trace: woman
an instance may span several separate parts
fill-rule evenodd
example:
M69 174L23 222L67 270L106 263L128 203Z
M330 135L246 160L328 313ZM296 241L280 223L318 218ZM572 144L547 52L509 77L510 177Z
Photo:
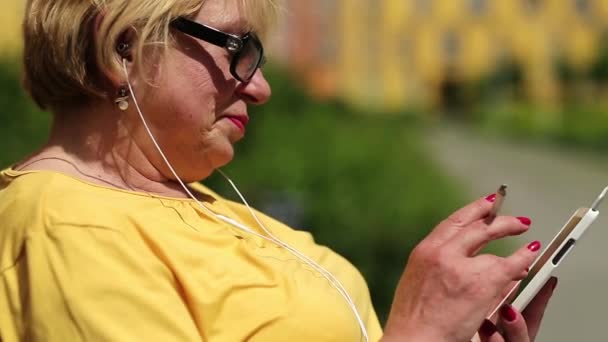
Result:
M43 341L244 341L360 341L468 341L478 330L482 341L533 341L555 280L545 287L523 315L506 305L494 323L483 320L512 282L523 277L540 249L536 241L505 258L476 254L488 241L525 232L530 224L529 218L497 217L490 224L486 220L494 197L481 198L445 219L412 253L397 291L389 319L383 333L371 304L365 281L353 266L327 248L317 245L307 233L297 232L268 217L225 199L197 183L233 159L233 144L243 137L248 120L247 106L266 103L271 89L262 74L263 49L257 34L264 34L277 8L272 0L132 0L58 1L29 0L25 21L25 85L35 102L53 113L53 126L47 145L0 175L0 341Z

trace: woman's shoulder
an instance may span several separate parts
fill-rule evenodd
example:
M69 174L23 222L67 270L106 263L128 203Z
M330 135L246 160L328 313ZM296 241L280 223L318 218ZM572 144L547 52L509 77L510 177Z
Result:
M4 227L11 224L18 224L24 226L29 226L28 223L40 218L39 216L45 212L44 207L48 200L49 194L62 194L55 180L56 175L52 173L19 172L9 169L0 172L0 221ZM4 229L0 228L0 232Z
M89 213L95 212L97 208L105 203L113 204L119 199L116 195L112 198L96 190L94 186L89 186L70 177L56 172L44 171L17 171L9 169L0 172L0 222L4 225L9 222L21 221L22 225L30 226L34 223L44 224L76 215L80 217Z
M48 191L54 187L52 174L31 174L21 177L9 169L0 172L0 271L10 268L17 260L27 239L38 233L44 225L45 213L45 205L48 200Z
M68 217L72 214L81 217L86 214L90 214L97 219L108 213L112 212L111 208L118 211L133 209L139 206L159 202L154 200L155 197L147 194L91 183L61 172L42 170L18 171L11 169L6 169L0 172L0 208L10 206L20 212L26 211L32 214L43 214L48 218L59 217L63 218ZM0 219L3 213L0 209Z
M53 172L16 171L11 169L7 169L0 172L0 248L5 260L0 255L0 261L2 265L16 256L27 239L41 234L45 234L55 227L73 225L82 227L108 224L112 212L122 210L125 206L120 197L111 193L107 195L103 192L64 175ZM114 207L114 211L107 210L109 206Z

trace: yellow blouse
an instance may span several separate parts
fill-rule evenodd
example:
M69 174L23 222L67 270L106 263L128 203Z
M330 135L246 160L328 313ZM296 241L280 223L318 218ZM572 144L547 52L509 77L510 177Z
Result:
M4 342L20 341L253 341L361 341L361 332L355 316L341 295L322 276L284 249L209 216L191 200L170 198L94 185L62 174L48 171L18 172L10 169L0 172L0 340ZM382 332L363 277L350 263L326 247L316 244L309 233L296 231L258 212L260 218L269 230L332 272L349 292L367 326L371 341L380 340ZM192 185L205 199L205 205L216 212L237 220L255 230L260 231L244 206L226 200L201 185Z

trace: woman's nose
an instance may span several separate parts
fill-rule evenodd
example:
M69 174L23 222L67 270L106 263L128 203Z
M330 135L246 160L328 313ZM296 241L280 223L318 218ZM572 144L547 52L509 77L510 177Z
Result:
M271 89L261 70L259 68L249 82L240 84L237 89L238 95L250 104L259 105L266 103L269 99L271 95Z

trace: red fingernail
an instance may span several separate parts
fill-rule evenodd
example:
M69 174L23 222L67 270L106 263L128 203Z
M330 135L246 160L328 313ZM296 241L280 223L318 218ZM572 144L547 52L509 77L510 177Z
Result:
M491 336L497 332L497 328L496 327L492 322L487 319L485 319L479 330L479 331L482 335L489 336L487 337Z
M531 224L531 219L527 217L517 217L518 220L523 224L527 226L530 226Z
M529 270L529 267L524 270L527 272L529 272L530 268Z
M504 304L500 310L500 312L501 316L508 322L512 322L516 320L517 316L517 314L511 306L507 304Z
M531 243L526 247L530 250L530 251L535 252L539 250L541 246L541 243L539 241L535 241Z
M494 194L496 193L492 194L486 197L485 199L489 202L493 203L494 202L496 198L496 194Z

